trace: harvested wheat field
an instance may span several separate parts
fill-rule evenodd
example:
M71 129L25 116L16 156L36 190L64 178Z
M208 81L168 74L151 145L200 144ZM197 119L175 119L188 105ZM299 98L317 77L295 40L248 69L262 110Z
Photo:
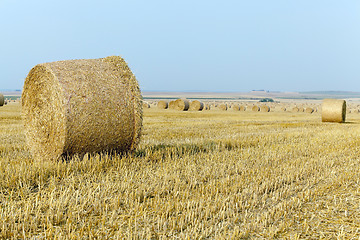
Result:
M284 112L272 112L265 114L250 111L246 115L236 111L166 111L155 108L144 109L142 138L138 147L133 154L117 155L99 154L85 155L83 159L74 158L69 161L35 162L25 144L24 127L20 116L21 108L19 102L0 108L0 133L3 140L0 144L0 239L242 239L356 239L360 237L359 181L360 177L360 114L349 114L345 121L352 124L323 123L319 113L307 114Z

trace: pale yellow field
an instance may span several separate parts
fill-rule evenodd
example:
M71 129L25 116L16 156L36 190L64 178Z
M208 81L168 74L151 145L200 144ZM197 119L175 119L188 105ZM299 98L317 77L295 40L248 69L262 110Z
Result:
M166 110L146 109L144 115L144 127L141 145L134 154L122 155L88 155L81 161L76 158L69 162L44 163L40 164L34 163L26 147L21 120L19 104L15 103L0 108L1 141L0 148L0 239L7 239L91 239L240 239L299 239L360 238L360 114L348 114L346 124L321 123L319 114L272 112L268 113L207 111L203 112L177 112Z

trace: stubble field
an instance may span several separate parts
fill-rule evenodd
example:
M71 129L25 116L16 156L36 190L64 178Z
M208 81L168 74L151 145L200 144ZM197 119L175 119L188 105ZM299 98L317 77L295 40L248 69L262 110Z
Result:
M20 113L21 107L17 102L0 109L0 210L0 239L100 239L190 239L316 239L343 238L348 239L360 237L360 129L360 114L348 114L346 124L322 123L320 114L277 112L266 113L219 111L191 112L179 112L167 110L148 109L144 110L144 124L142 140L138 149L134 154L118 155L101 154L87 155L82 160L75 158L68 162L51 162L37 163L33 161L26 147Z

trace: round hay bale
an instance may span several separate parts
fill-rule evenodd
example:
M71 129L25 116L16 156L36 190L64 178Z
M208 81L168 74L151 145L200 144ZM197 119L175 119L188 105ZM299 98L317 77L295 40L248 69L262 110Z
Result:
M170 101L168 105L168 108L174 110L175 110L175 106L176 104L175 100L171 101Z
M346 114L346 102L345 100L331 99L324 99L322 105L321 113L322 117L322 122L336 122L340 123L345 122Z
M260 111L260 108L259 107L255 105L255 106L252 107L252 111L256 112Z
M260 111L263 112L270 112L270 107L266 105L262 105L260 108Z
M4 95L0 93L0 106L3 106L5 104L5 100Z
M310 113L310 114L314 112L314 109L310 107L307 107L305 110L306 113Z
M286 107L281 107L281 111L285 112L286 111L287 111Z
M305 112L310 114L314 112L314 109L310 107L307 107L305 110Z
M292 112L299 112L300 111L298 107L294 107L293 109L292 107Z
M235 111L240 111L240 106L238 105L233 105L231 109Z
M240 106L239 111L246 111L246 107L244 106Z
M70 156L74 154L84 154L88 152L117 151L121 152L133 150L139 142L142 125L142 98L137 80L124 60L116 55L104 58L62 61L40 64L32 68L25 80L22 96L22 114L25 127L25 132L27 144L35 160L54 160L59 159L61 155Z
M143 102L143 109L148 108L150 108L151 107L149 103L145 102Z
M162 100L157 103L157 108L162 109L167 109L169 107L169 103L166 101Z
M189 108L190 111L202 111L204 108L204 104L201 102L197 100L195 100L191 102Z
M189 108L190 104L188 100L186 99L177 99L174 104L174 109L180 111L187 111Z
M227 111L228 107L227 104L221 104L218 106L219 110L223 111Z

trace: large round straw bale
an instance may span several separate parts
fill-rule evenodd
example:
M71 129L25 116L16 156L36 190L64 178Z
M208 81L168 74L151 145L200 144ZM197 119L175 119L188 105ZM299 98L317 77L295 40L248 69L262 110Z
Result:
M0 94L0 106L3 106L5 103L5 99L3 94Z
M240 106L239 111L246 111L246 107L244 106Z
M204 108L204 103L201 102L197 100L195 100L191 102L189 108L189 110L194 111L202 111Z
M260 108L259 107L255 105L255 106L252 107L252 111L256 112L260 111Z
M93 59L71 60L40 64L33 67L26 78L22 95L22 114L24 122L27 144L35 160L54 160L63 155L83 154L87 152L117 151L121 152L132 150L136 147L139 141L142 125L142 98L137 80L124 60L117 56L105 57L107 58Z
M310 107L307 107L305 110L306 113L310 113L310 114L314 112L314 109Z
M167 109L169 107L169 103L166 101L162 100L157 103L157 107L160 109Z
M218 106L219 110L223 111L227 111L228 107L227 104L221 104Z
M187 111L189 108L190 104L188 100L186 99L177 99L174 104L174 109L180 111Z
M287 111L286 107L281 107L281 111L285 111L283 112Z
M324 99L322 105L321 113L322 117L322 122L336 122L340 123L345 122L346 112L346 102L345 100L333 99Z
M270 107L266 105L262 105L260 108L260 111L263 112L270 112Z

